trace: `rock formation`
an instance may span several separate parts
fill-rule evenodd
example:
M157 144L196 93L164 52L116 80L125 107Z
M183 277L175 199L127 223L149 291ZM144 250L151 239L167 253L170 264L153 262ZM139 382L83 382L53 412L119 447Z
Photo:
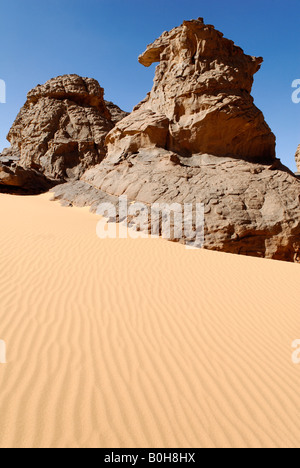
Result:
M221 156L234 156L250 160L272 160L275 156L275 138L265 121L263 115L254 104L250 94L253 82L253 76L259 69L263 59L245 55L243 51L212 26L205 25L201 19L194 21L185 21L182 26L165 33L151 45L147 49L139 58L140 63L147 67L158 61L153 88L144 101L137 106L132 114L115 127L107 139L109 154L136 153L138 149L149 147L160 147L185 156L202 153L206 153Z
M227 252L291 261L299 260L300 244L300 180L275 157L275 138L250 94L254 75L260 68L263 59L249 56L200 18L198 20L186 21L179 27L164 33L138 58L145 67L158 62L153 89L129 116L103 97L103 90L95 80L69 75L51 80L31 91L8 136L13 147L0 158L0 184L30 184L30 180L24 180L25 174L44 180L61 184L54 188L56 198L65 204L90 205L95 211L98 204L107 201L117 205L119 195L126 195L129 200L151 205L155 203L204 204L205 218L205 248ZM184 232L184 237L172 239L189 243L188 234ZM132 214L130 221L137 224L138 220ZM142 227L147 230L151 224L150 220Z
M39 85L28 93L26 102L16 119L7 137L12 146L12 152L19 153L18 172L28 171L32 170L41 174L51 181L60 182L70 179L78 179L86 169L100 162L106 154L106 148L104 143L107 133L127 114L112 103L104 101L104 91L96 80L88 78L82 78L76 75L65 75L51 80L43 85ZM19 177L13 176L9 182L18 185L23 182ZM2 174L6 171L3 167ZM6 180L7 185L10 180Z
M103 192L115 196L126 195L129 199L146 203L205 203L205 247L216 250L293 261L300 242L300 216L299 212L300 184L296 177L275 158L275 138L265 121L263 115L255 106L250 93L254 75L260 67L262 59L248 56L212 26L206 25L200 19L195 21L185 21L182 26L164 34L149 47L139 60L146 67L158 61L153 89L141 103L107 135L108 154L101 164L87 171L82 178L86 185L101 191L99 198L103 198ZM70 201L70 190L61 188L59 197ZM84 187L81 181L80 190L82 204Z

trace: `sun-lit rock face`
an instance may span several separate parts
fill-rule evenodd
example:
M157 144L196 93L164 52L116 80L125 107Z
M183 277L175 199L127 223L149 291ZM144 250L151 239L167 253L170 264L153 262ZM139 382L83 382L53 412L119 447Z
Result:
M263 59L245 55L243 50L227 39L211 25L205 25L201 18L193 21L185 21L181 26L163 34L160 38L153 42L139 58L140 63L147 67L154 63L159 62L156 70L153 89L148 95L135 109L133 113L119 124L107 137L109 154L126 153L133 153L142 148L157 146L177 153L184 156L207 153L218 156L230 156L259 161L271 161L275 156L275 137L266 123L260 110L256 107L250 94L253 83L253 75L259 70Z
M37 170L50 179L61 180L79 178L85 170L101 161L106 154L105 139L108 132L113 128L116 121L127 115L111 103L108 103L114 114L115 118L113 118L104 100L104 91L96 80L89 78L82 78L76 75L66 75L52 79L43 85L39 85L28 93L26 102L16 119L8 135L8 139L13 147L18 148L20 155L20 165L25 168Z

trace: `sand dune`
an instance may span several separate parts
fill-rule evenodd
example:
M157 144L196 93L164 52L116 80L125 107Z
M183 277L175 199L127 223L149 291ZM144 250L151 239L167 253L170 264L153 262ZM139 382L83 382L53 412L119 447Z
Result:
M0 364L0 447L294 447L300 445L300 416L299 405L300 367L292 363L292 342L300 336L299 288L300 266L206 251L187 250L182 246L158 239L136 240L99 240L96 235L97 217L84 209L67 209L49 201L49 195L26 197L0 195L1 230L0 235L0 338L6 342L7 364Z

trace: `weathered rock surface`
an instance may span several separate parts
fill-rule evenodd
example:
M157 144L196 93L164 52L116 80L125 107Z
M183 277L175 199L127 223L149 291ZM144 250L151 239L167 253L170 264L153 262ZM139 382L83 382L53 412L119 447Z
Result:
M159 203L205 203L205 248L222 251L292 261L296 259L300 243L300 181L275 158L275 137L265 122L263 115L255 106L250 93L253 81L253 75L259 68L262 60L247 55L212 27L204 25L202 20L185 22L180 27L164 34L148 48L139 61L146 66L158 61L153 89L144 101L127 117L117 124L107 137L108 155L101 164L87 171L82 177L82 181L113 196L125 195L130 199L148 204Z
M72 179L78 179L86 169L100 162L106 154L106 148L104 142L107 134L121 118L127 115L112 103L108 103L111 113L103 99L104 91L96 80L88 78L82 78L76 75L66 75L52 79L43 85L39 85L28 93L26 102L16 119L7 137L13 147L18 147L20 154L20 166L28 170L33 169L43 174L50 180L61 181Z

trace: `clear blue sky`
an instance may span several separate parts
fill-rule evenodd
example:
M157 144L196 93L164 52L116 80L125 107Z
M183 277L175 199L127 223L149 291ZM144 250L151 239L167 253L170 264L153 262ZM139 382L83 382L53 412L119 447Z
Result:
M163 32L181 24L183 20L203 16L206 22L214 25L249 54L264 57L264 64L256 76L253 92L256 104L264 113L268 123L277 137L277 154L287 166L295 170L294 155L300 140L300 104L291 103L292 81L300 78L300 35L299 20L300 4L298 0L74 0L2 0L1 5L1 25L0 34L1 42L0 79L5 80L7 87L7 104L0 104L0 150L7 145L6 135L20 108L25 102L27 92L38 84L58 75L70 73L96 78L105 89L106 99L111 100L129 112L151 90L155 67L147 69L138 63L138 55L143 52L147 45Z

